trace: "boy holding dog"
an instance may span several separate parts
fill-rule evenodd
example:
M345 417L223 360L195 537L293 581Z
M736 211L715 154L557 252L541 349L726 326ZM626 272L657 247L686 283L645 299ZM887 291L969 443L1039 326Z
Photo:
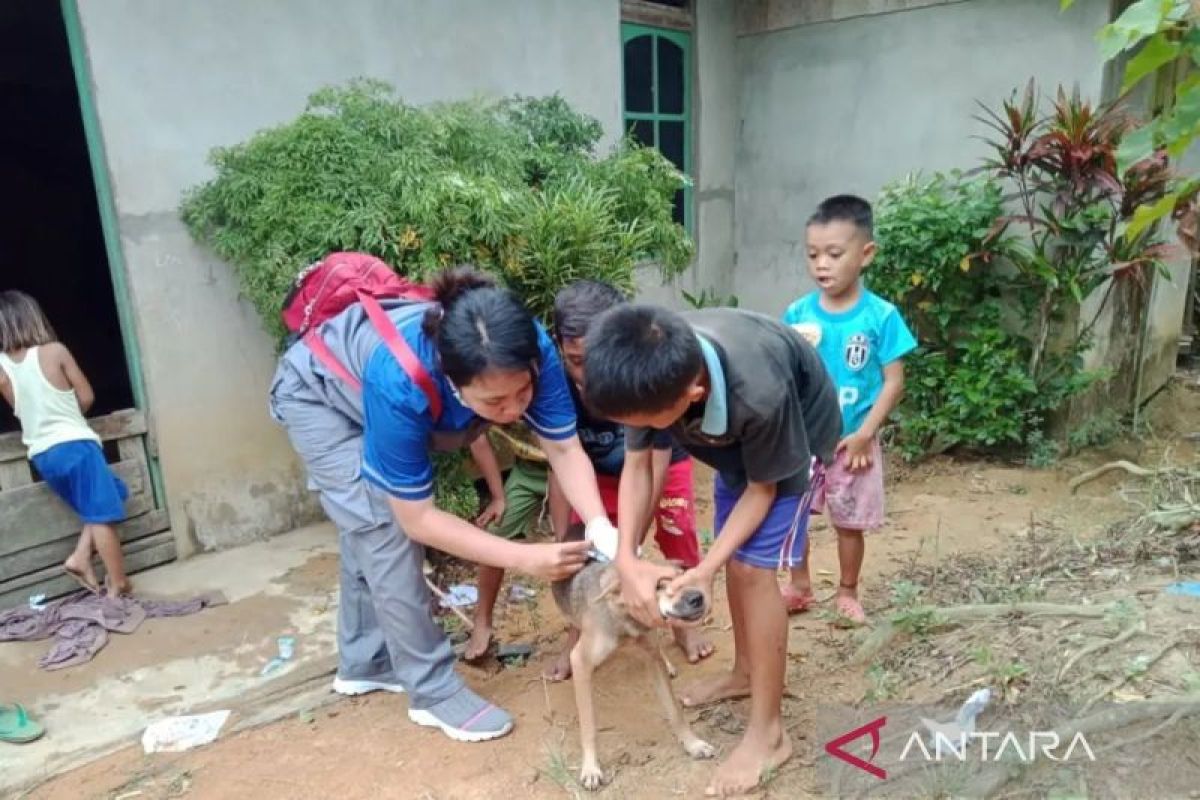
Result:
M787 651L787 615L775 577L778 569L797 566L802 562L813 493L821 484L825 465L832 464L842 425L836 391L817 353L796 330L762 315L734 309L704 309L677 314L652 305L628 304L613 308L594 323L585 340L585 401L597 415L626 424L625 457L619 488L619 547L617 561L623 597L631 614L644 625L664 625L655 591L662 581L670 581L671 592L699 589L710 596L715 573L724 566L736 645L732 672L684 691L684 704L693 706L748 694L752 702L744 739L718 768L708 793L726 795L746 792L791 755L791 744L782 723L781 707ZM698 565L682 573L639 560L637 548L653 497L650 443L665 429L688 453L715 468L716 542Z

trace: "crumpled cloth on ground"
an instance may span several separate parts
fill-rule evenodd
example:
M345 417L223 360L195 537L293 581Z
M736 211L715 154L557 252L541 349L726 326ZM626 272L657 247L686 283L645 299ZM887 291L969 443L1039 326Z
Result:
M27 605L0 612L0 641L33 641L54 638L52 647L39 661L39 666L46 670L56 670L88 662L107 644L109 631L125 634L135 632L145 619L191 615L210 607L227 604L227 599L219 591L184 601L163 601L132 597L115 599L80 591L47 604L40 609L31 609Z

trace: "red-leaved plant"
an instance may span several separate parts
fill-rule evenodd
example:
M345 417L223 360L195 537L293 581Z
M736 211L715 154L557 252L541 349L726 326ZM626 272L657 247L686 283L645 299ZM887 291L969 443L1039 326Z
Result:
M987 141L993 153L982 169L1012 186L1013 194L1005 199L1016 204L1020 212L1000 217L987 238L1015 266L1021 275L1025 297L1037 317L1031 344L1029 373L1036 381L1046 362L1050 328L1071 300L1077 304L1108 283L1097 313L1075 338L1076 352L1086 347L1093 328L1118 279L1143 280L1150 269L1160 269L1171 248L1161 238L1156 224L1128 237L1125 233L1137 207L1156 202L1167 193L1172 176L1166 153L1160 151L1120 172L1116 155L1123 136L1136 128L1136 121L1119 105L1096 106L1081 98L1077 89L1069 94L1060 87L1047 111L1041 111L1036 85L1031 81L1019 98L1017 92L996 111L983 105L978 119L997 134Z

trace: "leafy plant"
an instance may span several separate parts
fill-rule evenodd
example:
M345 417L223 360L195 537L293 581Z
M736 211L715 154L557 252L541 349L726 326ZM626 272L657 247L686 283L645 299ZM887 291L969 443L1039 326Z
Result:
M921 345L918 351L906 358L906 397L896 416L894 442L902 454L910 458L959 446L986 449L1023 446L1028 438L1076 387L1065 380L1041 387L1028 375L1028 345L1018 332L1023 326L1015 309L1013 278L1003 265L1000 242L992 233L997 219L1004 217L1003 195L998 181L956 174L908 177L885 187L877 201L875 230L879 253L869 273L871 288L898 305Z
M1093 330L1118 280L1143 280L1151 269L1160 269L1168 249L1153 225L1134 237L1123 235L1139 205L1163 196L1171 177L1166 159L1160 154L1119 171L1117 152L1133 122L1118 108L1099 108L1061 89L1044 111L1032 82L1022 95L1015 93L995 110L984 107L979 119L992 130L991 155L971 178L960 173L908 178L885 187L877 203L876 234L880 252L870 274L872 288L899 305L922 347L906 360L906 399L897 414L895 442L907 458L960 446L990 450L1020 447L1034 464L1045 465L1057 458L1062 448L1044 435L1047 422L1069 400L1105 374L1083 369L1083 355L1091 345ZM1103 295L1091 320L1076 321L1081 302L1103 288Z
M737 295L721 296L713 288L704 288L696 296L684 290L680 293L691 308L698 309L713 307L727 307L738 308L740 300Z
M1154 82L1152 118L1125 137L1117 153L1118 168L1123 173L1158 154L1178 159L1185 153L1200 134L1200 73L1181 66L1200 64L1200 5L1190 0L1136 0L1127 6L1118 18L1100 30L1097 36L1104 60L1113 60L1126 53L1133 53L1124 66L1124 76L1121 92L1124 97L1149 79ZM1179 236L1192 251L1196 251L1199 217L1196 201L1200 178L1172 176L1166 190L1156 197L1138 198L1132 205L1126 236L1134 240L1153 225L1171 215L1179 224ZM1060 0L1063 11L1073 5L1074 0Z
M1067 368L1091 344L1091 332L1118 279L1144 279L1147 269L1160 268L1168 249L1151 226L1136 236L1122 235L1137 205L1157 200L1165 193L1170 173L1165 157L1155 156L1120 170L1117 165L1117 152L1125 135L1133 129L1133 120L1118 106L1095 107L1076 92L1068 94L1060 86L1048 112L1039 109L1036 85L1031 81L1020 99L1015 92L997 111L984 107L978 119L995 132L990 144L994 155L984 164L991 174L1015 187L1019 213L1000 217L992 234L998 249L1017 269L1019 295L1032 313L1033 332L1028 373L1036 382L1045 370L1054 370L1049 351L1051 327L1107 282L1108 287L1093 318L1058 352L1058 368ZM1014 231L1021 235L999 238Z
M603 158L595 152L603 130L597 121L574 111L561 97L513 97L497 103L450 103L417 108L398 100L389 86L373 80L317 90L296 120L258 133L242 144L214 150L210 157L216 176L185 194L180 214L193 235L233 266L243 295L253 303L268 330L282 341L279 307L299 269L334 250L357 250L377 255L407 277L421 279L449 264L471 263L490 272L521 295L534 313L546 320L558 289L579 278L592 278L632 290L637 266L653 260L667 278L689 264L694 248L684 229L672 221L672 200L686 179L659 153L626 140ZM475 513L477 501L460 456L437 458L437 504L464 517Z
M402 103L387 85L373 80L316 91L297 120L259 133L245 143L212 151L215 178L186 193L181 215L194 236L234 266L243 293L252 301L271 333L282 335L277 309L298 269L334 250L360 250L377 255L405 275L419 279L444 266L468 262L492 272L524 297L534 312L545 319L557 288L585 276L631 289L635 267L648 260L657 262L668 277L689 264L694 249L685 231L671 218L672 198L685 179L659 152L626 141L602 159L594 152L602 131L596 120L576 113L560 98L511 98L498 103L451 103L418 108Z
M891 604L899 609L910 609L919 603L925 590L921 585L905 580L900 580L893 583L891 587Z

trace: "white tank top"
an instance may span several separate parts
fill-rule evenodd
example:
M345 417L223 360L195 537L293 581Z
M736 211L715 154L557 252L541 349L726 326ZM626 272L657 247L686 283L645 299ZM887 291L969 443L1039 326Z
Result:
M42 372L37 347L28 348L22 362L16 362L4 353L0 353L0 367L4 370L13 389L14 411L22 425L22 441L28 449L30 458L60 444L72 441L89 440L99 442L99 437L87 424L79 407L78 400L73 389L62 390L52 385Z

